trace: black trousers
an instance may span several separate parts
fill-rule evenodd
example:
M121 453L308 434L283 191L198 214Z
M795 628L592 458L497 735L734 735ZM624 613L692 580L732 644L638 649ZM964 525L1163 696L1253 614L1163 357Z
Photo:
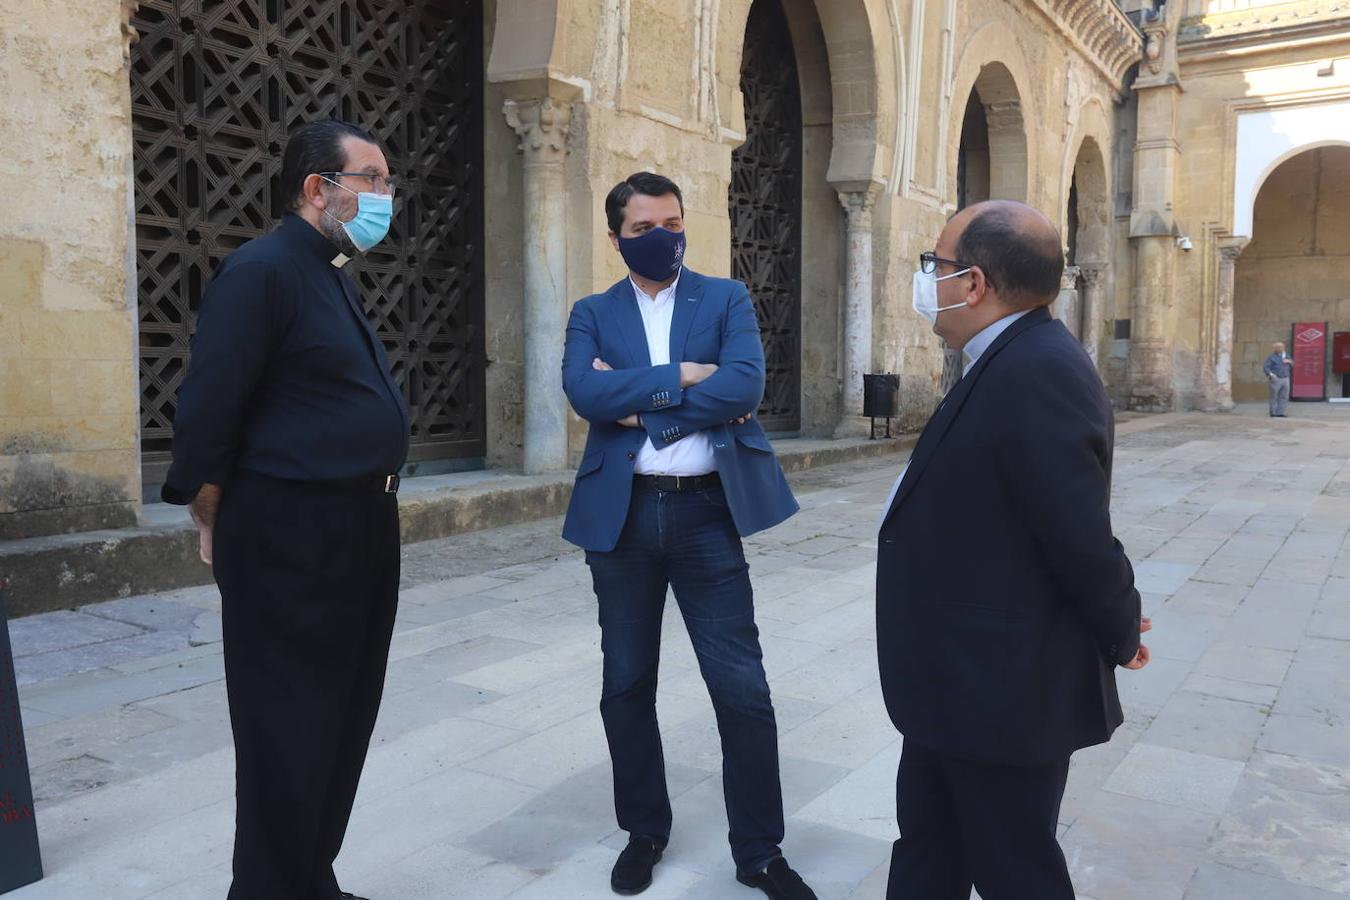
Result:
M400 557L396 495L284 481L239 472L225 488L214 537L214 574L221 591L226 682L236 755L237 815L230 900L335 900L341 895L331 866L341 847L380 702L397 603Z
M897 777L897 814L901 837L894 845L886 900L969 900L972 884L984 900L1075 900L1065 859L1057 841L1058 817L1070 763L1033 766L992 765L953 759L906 739Z

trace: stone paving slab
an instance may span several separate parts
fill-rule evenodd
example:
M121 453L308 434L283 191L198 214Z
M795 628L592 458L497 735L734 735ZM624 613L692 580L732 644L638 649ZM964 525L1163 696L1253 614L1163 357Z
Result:
M1174 415L1129 419L1118 430L1113 512L1155 621L1153 665L1120 677L1127 721L1109 744L1079 752L1072 763L1059 830L1081 899L1115 900L1315 900L1350 892L1350 411L1303 406L1288 420L1271 420L1250 409L1228 416ZM587 571L579 553L559 539L556 517L408 545L386 696L339 869L345 887L378 900L584 900L608 897L608 870L623 841L612 820L607 750L596 705L600 688L598 633ZM14 634L48 879L12 894L16 899L219 900L229 882L233 769L219 649L219 597L199 586L18 620ZM901 461L892 457L794 473L804 512L782 526L747 540L768 672L778 714L788 827L784 850L825 900L883 897L894 824L894 770L903 743L885 716L876 677L872 589L879 509ZM659 706L676 818L672 846L647 897L748 900L761 895L737 884L728 854L716 723L682 623L672 602L666 607Z

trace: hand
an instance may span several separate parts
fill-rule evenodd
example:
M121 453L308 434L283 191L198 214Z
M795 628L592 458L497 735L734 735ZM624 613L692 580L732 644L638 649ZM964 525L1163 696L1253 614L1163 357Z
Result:
M199 529L199 556L204 563L211 565L213 561L213 530L223 489L216 485L205 483L189 506L190 516Z
M754 414L755 413L751 412L740 417L730 420L732 424L743 424L753 418Z
M1140 633L1142 634L1151 631L1152 627L1151 617L1141 616L1140 623Z
M680 369L681 388L687 388L698 384L705 380L718 370L717 364L703 364L688 362L681 362Z
M1139 670L1145 667L1151 661L1151 655L1147 646L1141 644L1135 657L1122 667L1131 670Z
M213 564L213 530L210 526L199 525L199 556L202 562L210 566Z
M613 371L613 368L603 360L597 357L598 358L593 359L592 366L595 371Z
M617 424L624 427L635 428L640 428L642 427L637 414L633 414L617 421Z

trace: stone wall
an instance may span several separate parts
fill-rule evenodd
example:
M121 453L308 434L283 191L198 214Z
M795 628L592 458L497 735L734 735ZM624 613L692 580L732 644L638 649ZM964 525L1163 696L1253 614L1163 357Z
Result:
M0 135L0 176L6 187L0 210L0 540L49 533L134 524L140 486L138 456L138 388L128 264L129 179L131 146L129 100L119 4L45 0L0 6L0 100L4 105Z
M802 432L829 436L853 403L842 398L849 343L848 286L871 278L871 370L902 374L902 427L919 428L937 401L944 356L927 323L910 311L910 281L918 253L929 248L956 205L956 159L966 102L978 83L991 129L992 193L1028 200L1063 227L1073 168L1086 141L1107 164L1115 157L1111 113L1121 84L1101 71L1048 15L1050 4L991 0L785 0L803 95ZM554 260L565 259L565 286L554 291L560 308L623 277L624 265L606 236L602 201L612 185L639 168L657 170L681 183L685 193L690 266L715 276L730 274L729 188L732 152L746 137L739 69L749 0L485 0L485 46L509 48L485 88L487 400L488 465L518 469L526 457L527 359L539 364L524 322L540 283L526 253L546 233L557 233ZM73 0L39 0L0 15L0 89L7 125L0 154L14 201L0 209L0 400L0 537L134 522L138 504L136 322L130 288L130 117L119 4L99 4L100 14ZM521 135L503 114L504 103L546 97L571 109L560 178L566 227L548 232L529 213L527 162L561 158L521 155ZM1094 210L1107 208L1114 181L1109 171L1079 181L1099 194L1083 199ZM871 254L849 253L848 222L867 222ZM849 220L840 196L871 199L870 213ZM585 428L572 417L565 456L575 463ZM1118 254L1102 239L1107 288L1117 282ZM1105 323L1119 312L1104 300L1097 316Z
M1253 238L1237 262L1235 297L1236 334L1233 361L1233 392L1235 400L1256 400L1266 397L1266 382L1260 367L1273 342L1282 340L1292 350L1290 327L1295 321L1328 322L1328 353L1330 349L1330 332L1350 330L1350 147L1331 147L1312 150L1286 161L1270 175L1257 199ZM1333 376L1328 365L1327 396L1341 396L1340 376Z

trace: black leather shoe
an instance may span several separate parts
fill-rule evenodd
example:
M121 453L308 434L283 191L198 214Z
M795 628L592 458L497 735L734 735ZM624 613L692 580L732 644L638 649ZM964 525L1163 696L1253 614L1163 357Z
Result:
M611 886L614 892L623 895L633 895L641 893L651 885L654 866L662 858L663 848L648 838L638 837L630 837L628 844L621 853L612 871Z
M765 872L751 875L746 875L738 872L737 879L742 884L760 889L772 900L818 900L817 896L783 858L779 857L771 862Z
M347 892L342 892L339 896L345 900L367 900L367 898L363 898Z

